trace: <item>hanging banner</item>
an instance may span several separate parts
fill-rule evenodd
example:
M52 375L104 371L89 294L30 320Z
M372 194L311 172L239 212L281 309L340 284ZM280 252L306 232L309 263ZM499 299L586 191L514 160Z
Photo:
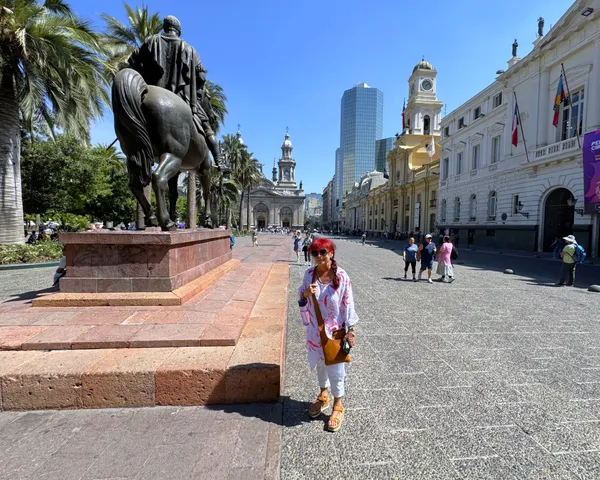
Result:
M584 139L582 150L584 179L584 213L596 213L600 212L600 130L586 133Z

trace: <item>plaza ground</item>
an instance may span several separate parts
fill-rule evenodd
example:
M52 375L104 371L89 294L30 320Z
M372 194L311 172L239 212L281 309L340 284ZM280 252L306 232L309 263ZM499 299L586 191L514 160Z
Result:
M0 412L0 470L5 478L86 478L285 478L474 478L559 478L589 479L600 477L600 295L585 291L590 283L600 283L600 266L586 265L579 270L577 288L554 288L560 264L547 259L462 251L453 284L402 282L399 243L361 245L354 240L339 239L337 258L352 280L358 316L357 343L347 377L346 420L340 433L326 432L326 416L310 421L305 411L318 392L315 375L309 372L294 293L306 268L290 263L284 395L278 404L69 411ZM291 261L292 237L261 235L258 249L251 248L249 238L238 239L235 255L243 262L255 261L266 253L272 261ZM51 269L46 283L42 271L0 272L0 287L5 298L50 286ZM503 275L504 268L513 268L518 275Z

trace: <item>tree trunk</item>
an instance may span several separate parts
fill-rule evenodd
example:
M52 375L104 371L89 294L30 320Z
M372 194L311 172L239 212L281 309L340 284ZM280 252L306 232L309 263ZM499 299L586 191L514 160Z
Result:
M24 243L25 239L24 232L20 161L20 133L19 106L11 67L5 67L1 74L0 95L0 148L0 243Z
M196 177L195 172L188 172L187 185L187 217L186 228L197 228L197 215L196 192Z
M239 206L238 228L239 231L243 230L242 218L243 208L244 190L242 189L240 197Z
M250 186L248 186L247 193L247 228L249 231L250 227Z
M227 230L231 230L231 220L232 214L231 207L228 205L226 208L226 228Z

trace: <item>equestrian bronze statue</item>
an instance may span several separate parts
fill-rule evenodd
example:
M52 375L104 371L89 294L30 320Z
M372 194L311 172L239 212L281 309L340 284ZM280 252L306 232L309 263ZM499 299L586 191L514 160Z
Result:
M205 208L204 225L211 228L211 208L209 198L210 176L212 165L209 153L213 156L216 166L224 173L229 172L210 124L213 114L206 86L205 71L195 50L180 38L182 28L175 17L169 16L164 19L163 34L152 36L132 54L128 62L130 67L119 71L115 77L112 88L112 102L116 135L127 158L130 189L144 210L146 227L160 225L163 231L176 229L175 216L175 207L178 195L177 184L180 171L196 172L200 180ZM155 194L158 209L155 215L150 203L144 195L144 187L151 183ZM165 195L167 187L169 191L169 210L166 204ZM153 172L152 167L156 162L158 166Z

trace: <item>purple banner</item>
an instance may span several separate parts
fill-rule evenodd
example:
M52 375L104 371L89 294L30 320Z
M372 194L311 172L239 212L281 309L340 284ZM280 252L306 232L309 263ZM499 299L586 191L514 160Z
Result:
M584 184L584 213L600 213L600 130L597 131L585 133L582 152L583 158Z

